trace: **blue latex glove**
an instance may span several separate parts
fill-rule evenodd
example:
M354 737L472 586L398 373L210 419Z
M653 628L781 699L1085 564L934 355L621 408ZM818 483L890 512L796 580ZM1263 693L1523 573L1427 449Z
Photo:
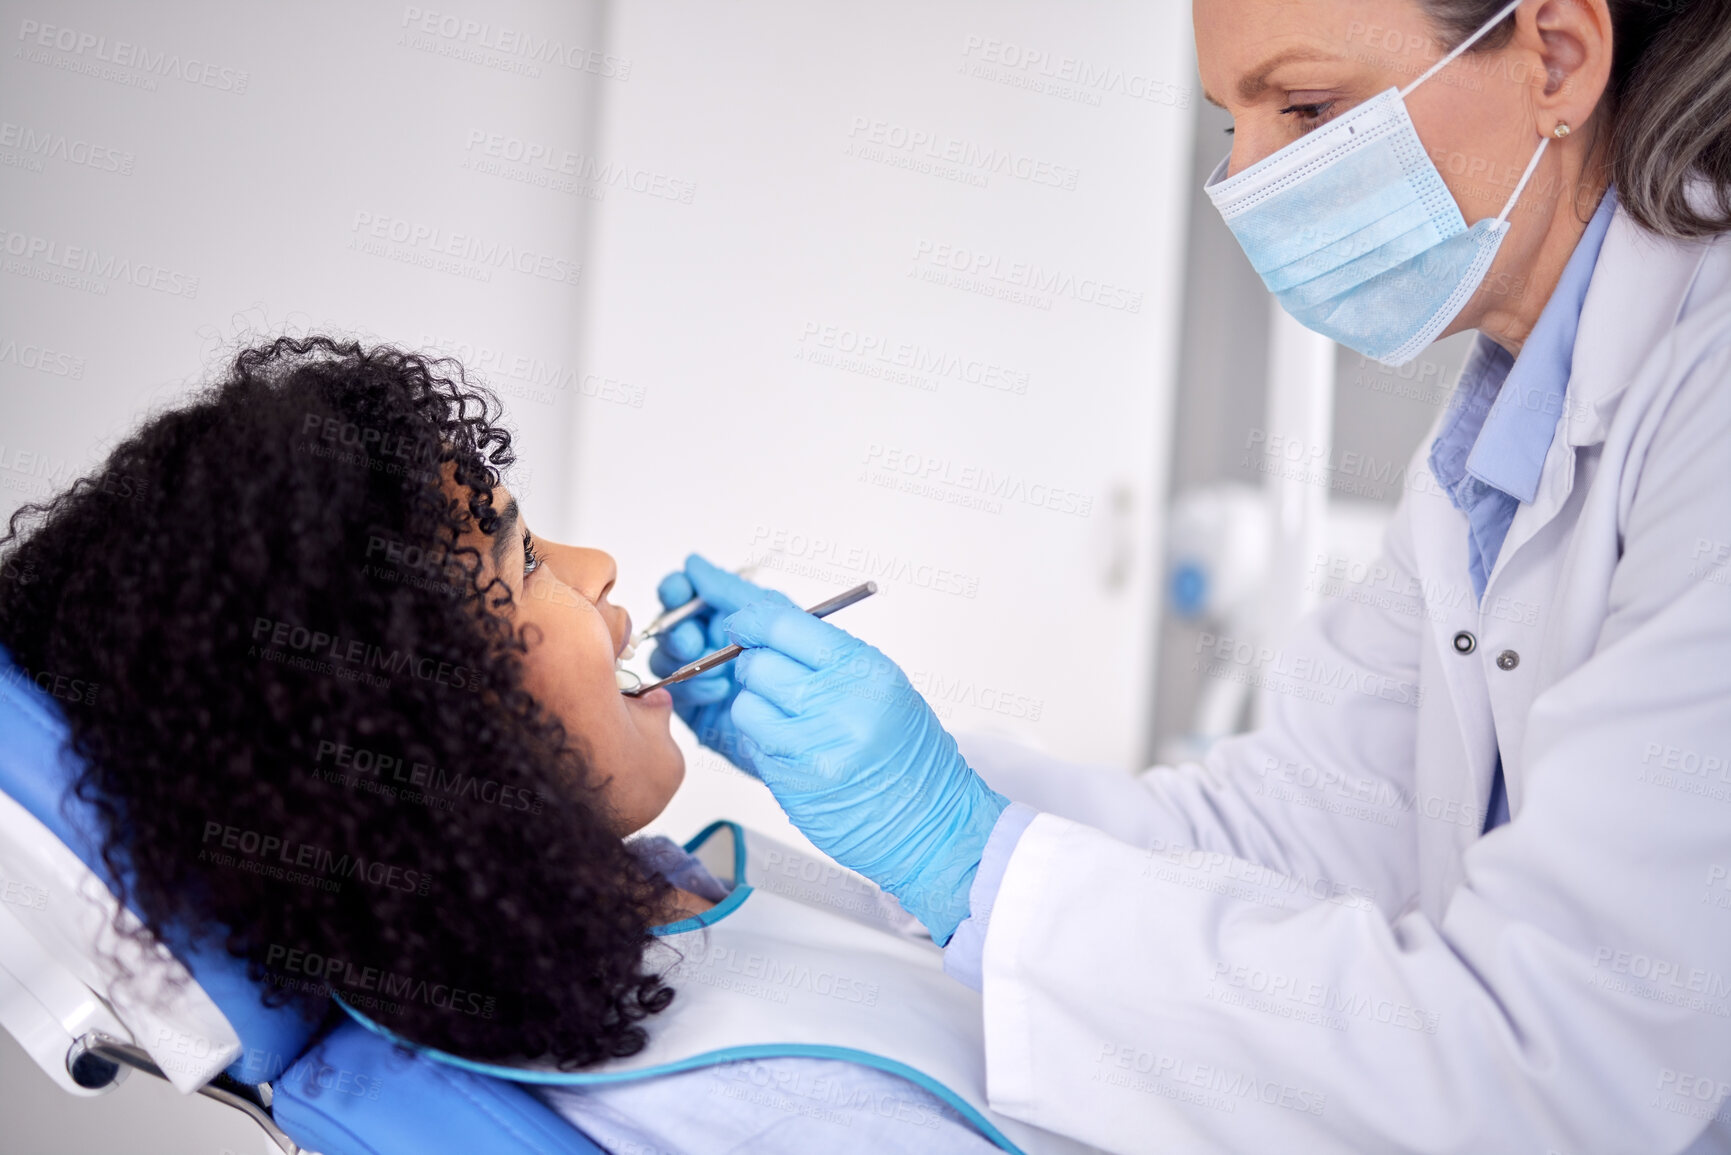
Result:
M968 913L968 894L987 841L1008 800L988 787L962 759L956 744L899 668L874 647L800 610L761 600L732 615L724 624L730 640L748 649L733 665L741 688L730 710L752 772L766 783L795 826L835 860L875 881L925 924L938 944L945 944Z
M762 588L693 554L686 559L685 568L666 575L656 591L664 609L678 607L697 595L705 599L706 607L657 638L648 665L658 679L704 655L730 644L723 627L724 619L750 603L766 599L775 604L791 607L792 603L779 592ZM748 773L751 767L740 757L738 736L729 713L739 688L732 663L668 688L677 713L704 746L714 750Z

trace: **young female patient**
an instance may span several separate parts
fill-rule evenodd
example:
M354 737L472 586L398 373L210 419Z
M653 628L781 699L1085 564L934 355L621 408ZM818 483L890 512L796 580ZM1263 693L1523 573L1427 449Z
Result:
M131 872L129 900L152 929L176 925L221 942L270 984L270 998L339 1023L332 992L412 1042L469 1059L507 1061L529 1055L573 1071L640 1052L679 993L644 958L655 927L705 912L730 890L667 840L624 841L659 813L684 776L665 691L630 699L616 691L615 660L633 631L628 614L608 600L616 569L607 554L538 538L497 474L513 460L495 400L467 383L456 363L319 338L283 340L239 354L221 381L184 406L153 417L94 472L48 502L19 509L0 545L0 642L21 675L63 674L97 690L58 701L85 767L77 789L101 809L109 868ZM946 1105L896 1076L837 1059L779 1058L729 1064L608 1087L548 1090L553 1106L614 1151L960 1151L996 1149ZM450 998L383 1000L338 976L309 980L293 960L315 956L425 980Z

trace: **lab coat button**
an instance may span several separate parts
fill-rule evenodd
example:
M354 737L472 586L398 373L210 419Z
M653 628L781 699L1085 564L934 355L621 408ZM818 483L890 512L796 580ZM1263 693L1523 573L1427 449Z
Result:
M1454 634L1453 643L1456 652L1464 655L1472 653L1476 647L1476 639L1471 632L1463 630Z
M1511 670L1517 667L1520 659L1517 652L1510 650L1504 650L1497 656L1496 663L1499 669L1506 671Z

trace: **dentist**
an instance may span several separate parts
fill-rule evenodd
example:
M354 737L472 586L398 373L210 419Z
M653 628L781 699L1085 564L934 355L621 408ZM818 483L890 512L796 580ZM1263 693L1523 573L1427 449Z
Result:
M1117 1152L1658 1152L1731 1150L1731 237L1731 2L1693 0L1194 0L1197 59L1206 97L1233 114L1232 148L1206 189L1271 292L1305 325L1390 366L1409 362L1441 335L1479 332L1453 397L1412 464L1369 596L1329 601L1282 643L1260 730L1217 743L1203 760L1126 776L987 741L958 746L892 662L873 648L694 557L660 592L669 605L701 593L717 610L665 639L658 672L731 639L749 650L729 671L679 687L678 708L702 739L760 777L813 842L894 894L929 927L954 978L981 988L991 1106L1029 1122Z

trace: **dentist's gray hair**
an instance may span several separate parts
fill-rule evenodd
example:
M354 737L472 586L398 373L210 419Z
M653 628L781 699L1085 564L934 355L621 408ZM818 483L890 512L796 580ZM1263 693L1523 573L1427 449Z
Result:
M1731 0L1606 0L1613 24L1613 61L1601 109L1609 137L1607 159L1620 202L1641 225L1655 233L1678 238L1702 237L1731 230ZM1446 44L1454 46L1495 14L1507 0L1416 0ZM1513 32L1515 12L1470 47L1468 54L1503 47ZM1684 189L1696 173L1706 178L1709 196L1691 203Z

